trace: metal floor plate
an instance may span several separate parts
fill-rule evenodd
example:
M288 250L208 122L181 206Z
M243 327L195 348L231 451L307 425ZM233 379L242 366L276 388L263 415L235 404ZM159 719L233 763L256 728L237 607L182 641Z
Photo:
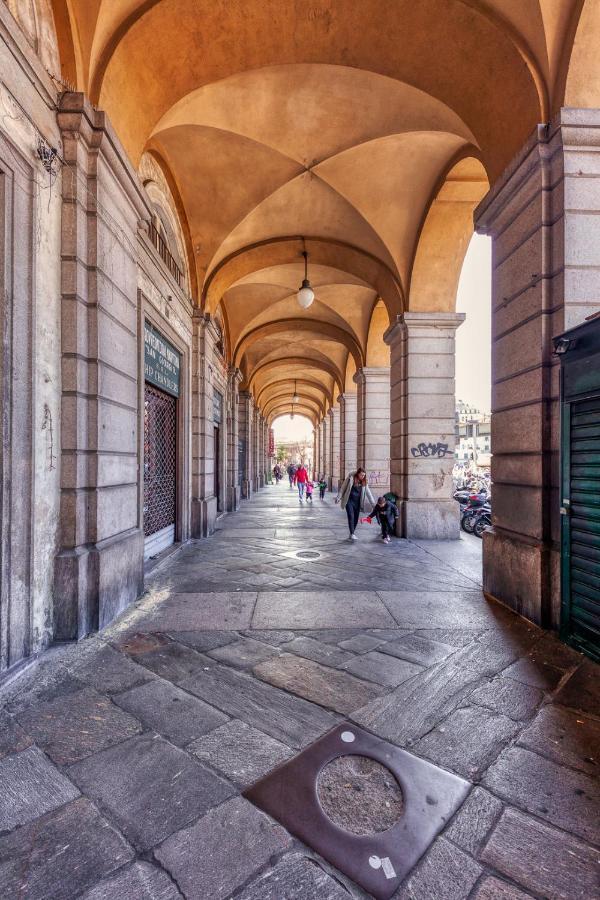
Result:
M401 883L465 799L471 787L470 783L352 725L347 723L335 728L291 760L277 768L245 791L244 796L271 816L378 900L389 900ZM392 772L402 789L404 804L402 816L396 824L386 831L370 835L356 835L335 825L322 810L317 795L318 773L332 760L343 755L360 755L376 760Z

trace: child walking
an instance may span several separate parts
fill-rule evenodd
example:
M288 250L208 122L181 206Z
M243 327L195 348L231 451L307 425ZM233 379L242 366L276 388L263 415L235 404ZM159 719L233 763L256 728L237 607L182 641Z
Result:
M309 479L306 483L306 500L312 502L313 488L313 484L312 480Z
M318 483L320 500L324 500L325 494L327 487L327 482L324 476L320 476Z

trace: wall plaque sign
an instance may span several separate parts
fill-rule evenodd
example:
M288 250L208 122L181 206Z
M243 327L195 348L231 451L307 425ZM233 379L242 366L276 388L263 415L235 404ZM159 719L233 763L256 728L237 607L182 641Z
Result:
M180 378L181 356L177 349L160 334L149 322L145 321L144 326L144 374L145 380L164 391L176 397L180 397Z
M222 419L223 403L223 395L217 390L213 388L213 421L215 425L221 424Z

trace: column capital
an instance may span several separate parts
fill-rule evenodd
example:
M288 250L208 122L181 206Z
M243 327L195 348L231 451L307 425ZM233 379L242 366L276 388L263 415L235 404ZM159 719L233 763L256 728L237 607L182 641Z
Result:
M402 339L409 333L419 329L443 329L456 330L464 321L466 317L464 313L431 311L433 312L405 312L402 316L398 316L395 321L385 332L383 338L386 344L391 345Z
M231 365L228 369L228 373L229 377L232 382L238 382L238 384L241 384L243 380L243 374L239 368L235 366Z

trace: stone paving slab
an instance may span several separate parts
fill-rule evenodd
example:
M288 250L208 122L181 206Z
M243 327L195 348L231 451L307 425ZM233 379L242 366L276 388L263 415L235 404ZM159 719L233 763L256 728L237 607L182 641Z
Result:
M354 720L379 736L402 746L421 737L455 709L481 682L481 677L475 672L453 664L451 658L447 661L417 674L385 696L381 697L351 715Z
M475 787L471 792L450 825L444 836L473 856L477 855L489 833L498 820L503 809L503 803L487 791L480 787Z
M155 850L155 856L173 876L188 900L224 900L237 888L244 884L276 854L286 850L293 840L282 827L277 825L245 799L238 797L212 810L195 824L176 833Z
M282 646L282 649L286 652L301 656L327 666L336 667L341 666L355 658L353 654L338 647L308 637L300 636Z
M69 775L84 793L101 803L110 813L130 842L142 851L148 849L233 794L233 788L186 754L154 734L145 734L77 763L69 769Z
M559 764L580 770L598 778L600 774L600 721L556 705L548 705L542 708L532 724L519 735L518 744L536 752Z
M289 747L260 731L239 720L232 720L190 744L186 749L201 760L207 762L237 784L245 788L255 782L277 765L290 757L293 752Z
M255 630L244 632L244 636L267 643L273 646L278 646L291 641L296 637L296 633L293 631L285 630L281 631L275 630Z
M408 900L456 900L468 897L483 870L480 864L443 838L439 838L418 866L415 872L400 890L399 897Z
M279 658L268 661L255 667L254 672L257 677L277 687L288 691L314 703L343 714L348 714L368 703L383 692L380 686L357 678L352 675L320 665L312 660L298 657L291 654L282 654Z
M390 687L395 687L407 680L417 673L422 671L422 667L402 659L395 658L376 651L372 651L355 658L341 667L345 671L349 672L360 678Z
M279 650L263 642L257 641L251 638L243 638L235 642L209 652L210 657L222 663L241 669L248 669L260 663L279 655Z
M256 592L240 592L229 593L206 593L172 594L170 598L170 605L160 607L147 616L140 619L140 625L149 630L163 631L226 630L246 630L250 628L253 611L257 596Z
M47 758L37 747L32 747L7 757L0 762L0 832L10 830L33 820L79 796L79 791Z
M234 718L238 718L292 747L299 748L305 746L336 725L339 720L337 716L315 705L243 673L221 666L216 666L209 671L201 673L182 683L182 687Z
M33 743L32 739L8 712L0 710L0 760L5 756L25 749Z
M454 647L413 633L398 637L379 648L382 652L424 666L430 666L443 660L449 655L456 651Z
M350 896L317 862L309 857L297 854L288 854L271 869L260 876L237 896L237 900L289 900L338 900L349 900Z
M115 697L113 701L140 721L146 727L162 735L176 745L183 747L199 737L227 722L228 717L199 699L165 681L156 679L156 681L140 686Z
M448 768L470 780L474 780L498 755L504 746L518 733L520 726L508 718L474 706L468 706L456 710L415 744L414 749L417 754L424 756L438 765Z
M153 678L152 674L110 646L96 641L85 647L85 652L78 656L67 664L67 669L77 678L102 693L119 693Z
M85 893L80 900L179 900L183 897L172 880L164 871L146 862L136 862Z
M503 752L497 761L487 772L483 781L490 790L510 803L546 820L559 827L591 842L600 843L600 783L586 774L563 767L521 747L511 747Z
M177 643L186 645L199 652L205 653L210 650L220 647L237 640L238 636L236 632L228 631L184 631L169 633L169 637Z
M484 683L469 696L469 702L488 708L499 714L505 715L517 721L527 721L533 716L543 699L544 693L538 688L510 679L500 676Z
M600 851L592 848L559 830L546 825L515 810L507 810L502 816L481 856L482 860L524 887L544 897L561 898L565 900L588 900L598 895L598 874L600 863Z
M113 704L110 699L89 688L67 694L19 713L18 720L21 725L57 764L67 765L129 738L141 731L141 726L136 720Z
M332 628L342 624L346 627L386 627L394 625L394 619L374 592L348 592L328 593L318 592L287 592L282 598L281 594L264 592L259 595L253 618L253 626L257 628L281 628L285 629Z
M546 661L536 661L529 658L523 658L504 669L503 676L543 690L554 690L562 679L564 674L563 670L555 667Z
M116 870L133 858L133 850L86 798L80 798L5 836L0 838L0 897L10 900L21 898L29 900L70 900L111 872Z
M403 627L426 628L435 623L437 627L452 628L484 628L493 626L495 612L479 591L448 591L428 592L419 590L413 591L377 591L397 624Z
M472 895L473 900L527 900L533 896L520 890L513 885L492 876L483 878Z
M177 683L195 673L212 665L213 661L210 657L195 650L188 646L170 640L164 642L160 648L135 656L139 663L161 678Z
M358 634L350 638L339 642L338 646L345 650L350 651L357 654L369 652L383 643L383 639L372 634Z
M590 661L585 661L577 671L569 678L556 695L555 700L559 704L586 712L600 718L600 666Z

